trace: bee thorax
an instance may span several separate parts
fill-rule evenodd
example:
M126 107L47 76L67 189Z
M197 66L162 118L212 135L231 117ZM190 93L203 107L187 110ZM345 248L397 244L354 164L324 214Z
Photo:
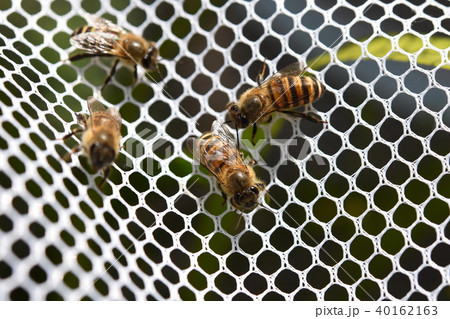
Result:
M250 121L254 122L259 116L261 112L262 106L263 104L259 96L255 95L247 97L244 101L243 101L241 109L241 113L247 117Z
M113 135L109 132L105 131L101 131L97 134L96 139L100 144L109 144L111 140L112 142L114 139Z
M248 187L249 182L249 178L248 177L244 172L240 171L235 171L229 178L229 185L231 189L238 189L242 190Z
M124 40L123 45L125 50L131 57L135 58L144 56L145 52L145 48L143 44L141 42L131 39L128 39Z

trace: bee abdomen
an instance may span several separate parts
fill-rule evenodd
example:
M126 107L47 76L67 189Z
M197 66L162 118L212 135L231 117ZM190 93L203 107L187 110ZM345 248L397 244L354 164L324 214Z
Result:
M313 77L303 76L298 76L300 77L296 77L301 83L302 94L303 100L303 104L308 104L313 102L321 97L324 92L325 89L323 85L320 81Z
M202 164L210 168L210 170L216 174L220 174L222 171L226 170L229 165L229 160L232 155L233 154L229 154L228 149L224 143L219 139L213 135L205 134L199 142L201 143L199 150L203 156L201 156Z
M324 86L316 79L312 77L288 75L289 76L282 77L276 80L272 81L268 87L272 98L277 109L290 108L303 105L308 104L318 99L324 93Z
M288 98L287 91L285 90L289 90L289 84L284 82L288 79L286 77L282 78L281 78L271 81L268 87L270 95L275 107L278 109L283 108L285 108L288 103Z

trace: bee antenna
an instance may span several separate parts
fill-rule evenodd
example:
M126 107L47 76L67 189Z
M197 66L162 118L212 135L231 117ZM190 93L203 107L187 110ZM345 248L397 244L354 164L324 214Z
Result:
M241 221L243 217L243 213L241 213L239 218L238 222L235 227L235 230L237 230ZM234 212L237 213L237 210Z
M165 82L161 72L160 73L159 62L156 66L156 71L160 77L162 82L163 82L164 86L165 84Z
M260 206L269 211L273 213L274 214L276 214L279 213L268 206L265 205L261 203Z
M232 120L227 120L229 121L225 121L223 124L233 123L232 122Z

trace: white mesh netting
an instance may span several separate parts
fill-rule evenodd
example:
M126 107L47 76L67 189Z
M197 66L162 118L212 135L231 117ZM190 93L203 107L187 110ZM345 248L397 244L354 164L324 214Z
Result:
M0 300L148 299L195 300L450 300L449 152L450 148L449 68L450 25L448 1L335 1L267 0L238 2L221 0L201 1L104 0L70 1L5 0L0 3L0 151ZM311 72L328 87L324 96L313 105L316 113L330 124L323 125L279 115L269 124L259 126L257 148L250 151L258 162L255 171L267 184L273 213L261 208L244 217L236 230L239 217L228 203L224 206L214 178L193 164L185 146L186 139L208 130L215 119L225 120L225 104L252 86L265 58L270 74L299 59L308 63ZM159 45L164 82L156 83L142 73L134 85L131 71L122 65L100 97L98 90L111 66L111 60L95 58L72 63L60 62L74 51L68 40L73 29L84 24L86 12L100 15ZM58 140L76 126L76 112L87 113L86 98L95 94L105 105L118 107L123 118L122 141L124 146L103 189L97 186L102 176L91 169L84 157L75 155L68 164L60 158L80 140ZM244 144L251 134L251 128L241 132Z

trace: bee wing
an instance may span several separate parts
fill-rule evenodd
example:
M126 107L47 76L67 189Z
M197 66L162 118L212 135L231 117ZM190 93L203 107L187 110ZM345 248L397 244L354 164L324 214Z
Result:
M193 159L199 163L201 163L212 173L209 169L207 165L207 161L204 160L203 156L205 155L201 153L201 148L203 144L204 140L200 137L189 137L186 141L186 145L188 149L192 154L193 155Z
M117 34L113 33L108 33L100 30L96 30L91 32L82 33L75 35L70 39L70 43L74 46L79 49L85 50L94 53L102 53L107 54L116 55L116 43L119 38Z
M106 19L93 14L86 14L86 19L88 23L88 25L90 25L97 29L101 29L103 31L107 33L114 33L118 34L122 33L126 33L126 31L109 20Z
M221 174L213 164L219 162L226 162L230 165L241 167L243 167L246 171L247 167L238 150L236 147L235 141L233 137L226 127L218 121L214 121L210 133L219 139L217 140L221 145L220 149L214 154L202 153L202 147L206 141L202 137L198 138L191 137L187 140L186 144L189 150L193 153L194 159L200 163L214 176L218 179L221 184L226 184L225 176Z
M227 175L221 173L221 169L219 169L212 163L226 163L230 166L242 169L246 173L248 173L248 169L247 165L244 161L240 153L234 145L224 143L221 148L221 150L217 152L213 155L209 154L207 158L203 158L203 162L200 157L200 162L212 175L216 177L221 184L226 185L228 181L227 180ZM201 152L197 151L200 156L201 158L205 154L199 154ZM202 142L199 143L199 147Z
M306 67L303 62L298 61L283 68L277 72L277 74L282 75L300 75L306 68Z
M111 107L106 110L106 111L109 115L110 114L117 123L117 124L121 125L122 121L122 119L119 110L115 107Z
M241 155L241 153L237 147L236 141L234 137L228 129L226 125L218 121L214 121L211 129L212 133L218 137L223 141L223 145L220 152L215 156L219 158L223 156L222 160L228 162L234 166L243 168L244 171L247 171L247 165ZM205 162L205 166L213 175L217 177L221 184L225 184L227 182L222 178L226 177L222 174L215 173L214 167L209 167L210 161Z
M193 137L189 137L186 141L186 145L189 150L192 154L195 160L199 162L200 164L201 160L199 154L199 148L198 144L199 138Z
M298 61L283 68L266 79L261 83L261 88L266 87L269 82L276 79L286 75L300 75L305 69L306 68L302 62Z
M93 114L99 112L104 112L106 111L106 107L100 102L95 98L93 96L89 96L87 100L88 107L91 117L92 115Z
M216 121L213 122L211 129L212 132L219 137L228 144L236 148L237 148L237 146L235 138L224 124L216 120Z

